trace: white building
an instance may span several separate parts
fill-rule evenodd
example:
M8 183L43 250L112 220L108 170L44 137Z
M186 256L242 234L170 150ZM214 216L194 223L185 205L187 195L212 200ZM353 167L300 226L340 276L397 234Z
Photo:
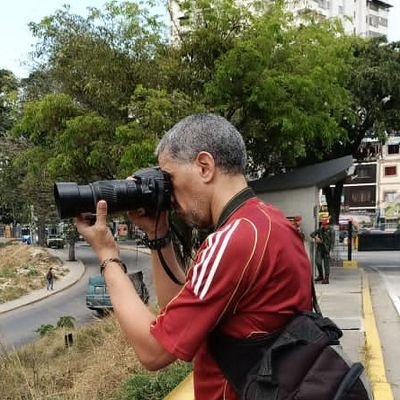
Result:
M388 25L388 17L389 11L392 6L392 1L370 0L356 0L352 1L348 0L288 0L288 8L295 13L301 13L308 9L314 10L322 16L328 18L338 17L342 21L345 31L350 34L356 34L365 37L371 37L387 35Z
M389 228L396 228L400 220L400 136L389 136L388 140L382 148L382 156L380 160L378 160L378 189L377 204L381 217L385 217L385 221L387 225L390 224Z
M348 34L356 34L365 37L386 36L388 29L388 15L393 4L394 0L292 0L287 0L287 8L295 14L300 14L308 10L313 10L323 17L328 18L332 18L337 17L341 19L345 30ZM173 41L176 36L176 32L181 26L182 18L186 17L179 11L178 0L169 0L172 17L171 24L171 36ZM250 3L252 0L237 0L243 4ZM268 2L273 0L264 0Z

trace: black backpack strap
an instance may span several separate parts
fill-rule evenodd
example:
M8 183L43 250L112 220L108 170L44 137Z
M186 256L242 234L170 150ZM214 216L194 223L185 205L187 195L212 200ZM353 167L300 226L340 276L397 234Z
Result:
M336 394L333 400L347 400L349 392L353 387L357 381L360 377L364 369L363 365L358 362L352 365L347 373L344 377L340 384Z
M259 364L264 355L265 349L269 347L277 337L277 333L261 336L254 338L235 338L215 330L208 336L208 346L211 354L228 381L234 389L236 393L240 396L243 391L246 384L247 376L251 369L255 366Z

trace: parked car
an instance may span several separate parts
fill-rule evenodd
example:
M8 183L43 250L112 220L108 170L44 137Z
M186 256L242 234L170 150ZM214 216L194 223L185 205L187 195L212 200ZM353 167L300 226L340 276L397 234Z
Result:
M21 231L21 235L22 243L25 243L29 245L32 243L32 237L30 229L26 227L23 227Z
M95 311L100 315L106 314L107 312L112 311L112 305L105 281L102 275L96 275L89 278L86 294L86 304L88 308ZM143 302L147 305L149 298L149 293L143 279L143 273L140 271L133 273L129 273L128 275L132 283Z
M63 249L65 244L64 240L61 236L57 235L50 235L47 237L46 244L48 248L52 248Z

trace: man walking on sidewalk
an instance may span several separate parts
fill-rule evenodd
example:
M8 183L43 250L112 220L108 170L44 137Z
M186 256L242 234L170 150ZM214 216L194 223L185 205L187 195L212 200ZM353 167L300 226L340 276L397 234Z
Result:
M51 266L48 271L46 276L47 282L47 290L53 290L54 278L53 268Z

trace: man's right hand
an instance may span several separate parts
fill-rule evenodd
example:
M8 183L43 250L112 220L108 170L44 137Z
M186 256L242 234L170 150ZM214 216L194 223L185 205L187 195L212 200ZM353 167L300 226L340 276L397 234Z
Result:
M131 222L138 226L142 230L146 233L149 239L161 238L167 235L169 229L168 212L164 211L160 214L157 224L156 216L151 213L146 212L146 209L140 207L139 209L128 211L128 216Z

